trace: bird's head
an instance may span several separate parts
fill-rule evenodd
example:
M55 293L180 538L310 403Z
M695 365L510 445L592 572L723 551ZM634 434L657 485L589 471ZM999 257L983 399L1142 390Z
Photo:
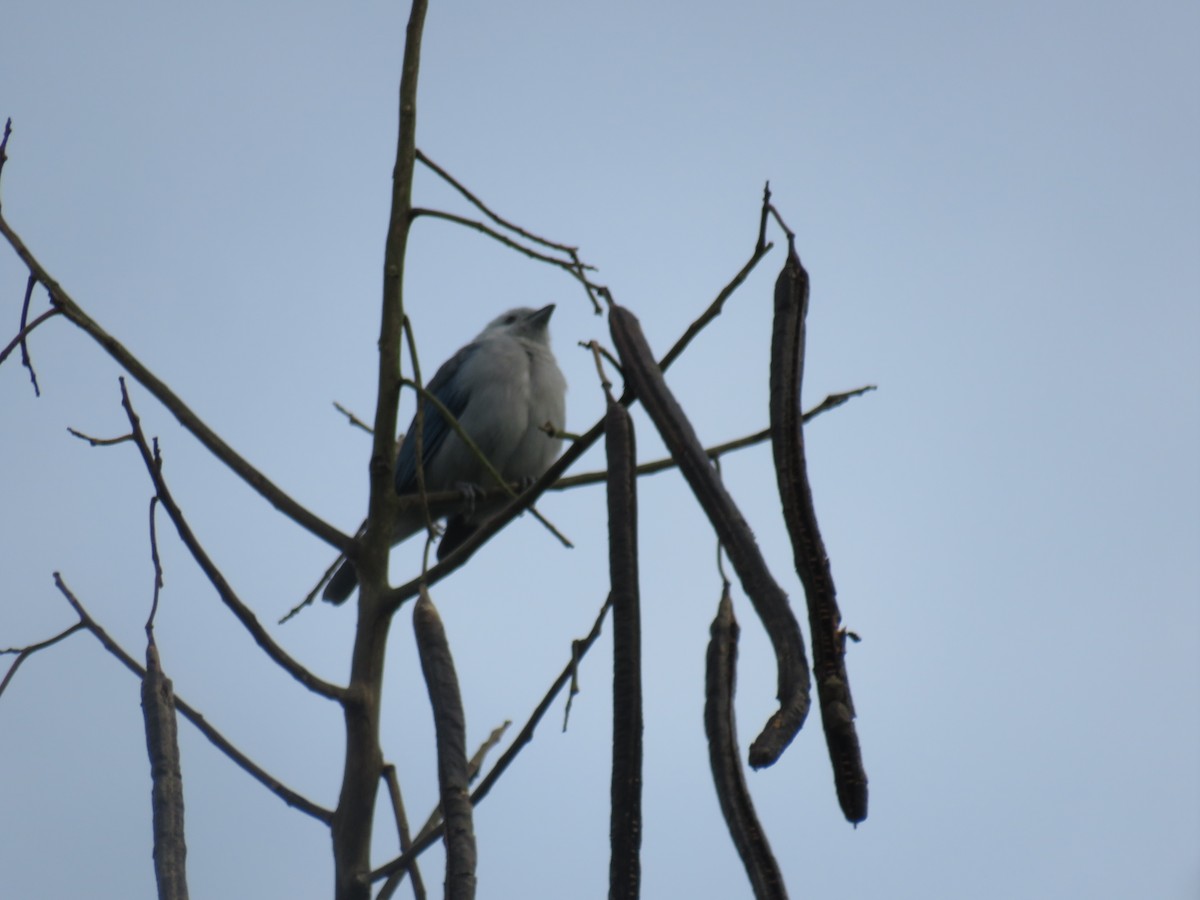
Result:
M548 323L555 308L554 303L538 309L523 307L510 309L489 323L479 337L492 337L500 334L545 343L549 343Z

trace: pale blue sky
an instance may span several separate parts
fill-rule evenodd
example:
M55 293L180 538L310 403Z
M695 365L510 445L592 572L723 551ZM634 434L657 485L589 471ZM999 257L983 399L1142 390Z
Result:
M1187 898L1200 892L1200 238L1200 11L1194 3L754 4L542 4L432 4L423 58L417 144L508 217L580 249L663 351L745 261L753 246L761 185L769 177L813 279L805 403L870 382L881 388L809 427L810 475L847 625L864 637L848 657L871 793L871 816L856 832L841 819L815 717L776 767L748 778L792 895L828 898ZM367 416L373 407L378 306L405 6L212 2L198 8L13 0L0 31L0 116L15 120L2 187L5 215L69 292L252 462L319 515L350 530L365 510L367 441L333 413L334 399ZM152 588L144 517L150 486L132 449L93 450L67 436L67 425L104 436L124 430L114 364L71 325L51 322L30 341L44 396L36 400L16 359L1 368L0 647L41 640L72 621L49 576L58 569L92 611L137 656ZM0 884L14 897L152 897L148 774L135 679L82 634L26 663L0 702ZM644 897L749 897L710 785L701 719L704 643L719 594L711 532L675 474L641 483L646 719ZM607 589L602 494L596 489L546 497L540 507L578 546L567 552L526 517L434 591L459 665L472 744L506 718L523 721L592 621ZM610 642L604 637L584 664L569 733L560 735L561 705L477 813L481 898L601 897L606 893ZM340 714L271 667L216 599L163 519L159 530L167 579L156 634L176 691L280 779L328 807L336 802L342 751ZM506 306L555 302L554 344L569 381L568 425L585 430L603 409L591 362L574 343L607 333L571 280L444 223L419 222L412 243L406 293L428 371ZM180 726L193 897L330 897L328 832L256 786L185 723ZM132 391L147 432L161 436L169 484L214 559L265 622L303 597L331 555L212 460L139 386ZM718 443L764 426L771 286L783 256L777 249L670 374L704 441ZM413 819L435 801L430 720L405 610L394 624L385 699L385 755L398 765ZM726 478L793 602L802 601L775 501L769 452L762 446L726 460ZM274 634L321 676L345 679L353 613L322 605ZM746 744L773 707L773 666L759 624L740 594L739 732ZM14 333L26 275L9 251L0 251L0 337ZM419 203L470 213L453 194L423 173ZM658 456L660 445L638 413L640 455ZM376 836L379 862L395 848L385 815ZM428 884L441 884L441 856L432 850L423 867ZM396 579L414 571L415 549L394 554Z

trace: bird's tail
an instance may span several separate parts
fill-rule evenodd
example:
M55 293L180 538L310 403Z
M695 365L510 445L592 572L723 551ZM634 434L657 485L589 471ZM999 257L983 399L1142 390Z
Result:
M357 574L353 565L346 559L338 568L325 586L322 597L325 601L335 604L344 603L354 591L358 584Z

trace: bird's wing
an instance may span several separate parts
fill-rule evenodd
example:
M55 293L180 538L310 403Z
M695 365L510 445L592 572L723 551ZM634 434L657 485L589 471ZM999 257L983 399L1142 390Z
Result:
M457 377L464 366L479 349L479 343L472 343L462 348L442 366L426 386L426 390L440 401L456 419L460 419L470 400L470 392L463 379ZM424 411L421 440L423 465L427 474L429 464L446 438L453 430L439 409L432 404L421 401ZM398 453L395 474L396 492L401 495L414 493L418 490L416 464L417 425L415 415Z

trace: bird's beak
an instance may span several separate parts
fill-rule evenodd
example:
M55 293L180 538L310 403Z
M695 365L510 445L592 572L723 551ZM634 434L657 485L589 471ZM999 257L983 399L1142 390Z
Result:
M555 304L550 304L531 314L528 320L529 324L534 325L546 325L555 309Z

